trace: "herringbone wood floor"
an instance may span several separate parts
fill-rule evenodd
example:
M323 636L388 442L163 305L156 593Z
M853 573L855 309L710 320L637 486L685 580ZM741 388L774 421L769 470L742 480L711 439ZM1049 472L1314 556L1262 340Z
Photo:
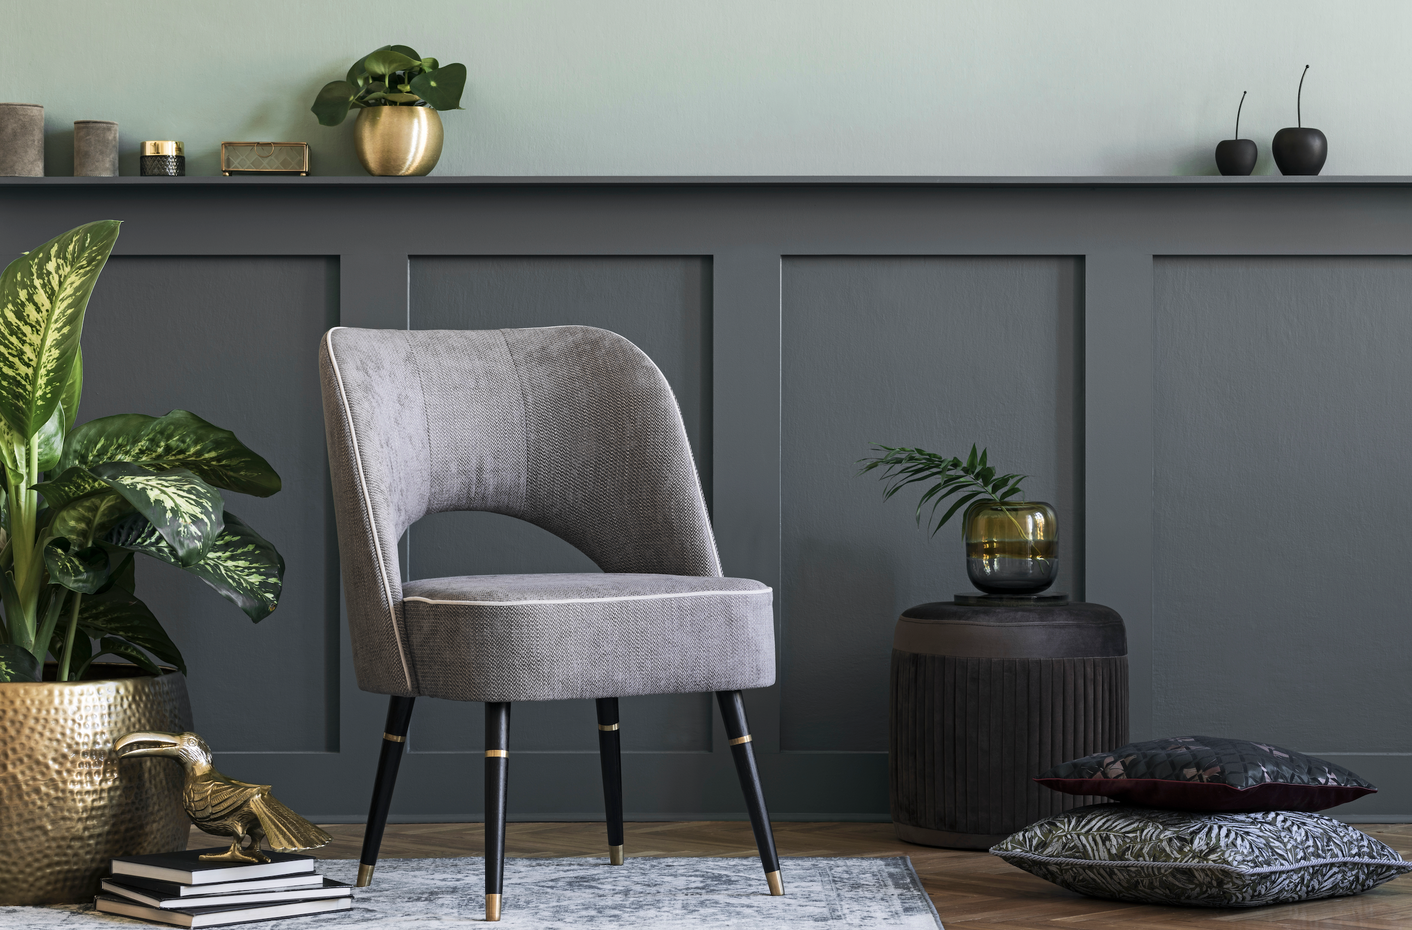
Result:
M909 856L949 930L1024 930L1028 928L1103 930L1172 930L1223 926L1233 930L1404 930L1412 925L1412 874L1363 895L1294 905L1224 910L1173 908L1124 904L1085 898L1058 888L985 853L935 849L897 841L889 823L778 823L773 826L781 856ZM627 823L625 845L628 856L751 856L757 854L748 823L737 822ZM508 828L507 854L514 858L606 856L601 823L511 823ZM483 835L480 824L404 824L388 826L380 855L390 858L481 856ZM324 825L336 840L315 853L322 858L357 858L361 847L362 825ZM1412 857L1412 825L1364 825L1360 826L1407 857ZM215 846L211 838L192 829L192 847ZM788 863L783 869L788 894Z

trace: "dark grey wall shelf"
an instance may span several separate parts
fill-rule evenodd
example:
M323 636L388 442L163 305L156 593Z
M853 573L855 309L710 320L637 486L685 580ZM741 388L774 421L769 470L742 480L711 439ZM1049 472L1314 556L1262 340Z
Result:
M911 186L965 188L1105 188L1214 186L1218 187L1277 186L1336 187L1379 187L1412 185L1412 176L1260 176L1238 177L1212 176L1087 176L1064 177L1032 176L993 177L989 176L611 176L436 176L412 177L236 175L232 176L139 177L131 176L111 178L71 177L18 178L0 176L0 186L88 186L101 187L140 184L191 186L239 184L325 186L517 186L526 185L651 186L666 185L699 186L745 185L750 186L803 186L820 185L832 187Z
M877 483L852 476L870 441L963 450L979 441L1061 512L1065 591L1116 608L1129 624L1133 738L1200 733L1269 741L1330 758L1363 774L1384 790L1338 812L1353 820L1412 819L1412 701L1402 684L1412 653L1412 626L1382 548L1412 517L1412 502L1398 491L1411 463L1401 426L1412 406L1412 178L255 178L0 179L0 255L12 255L87 219L123 218L123 234L91 304L85 339L87 391L81 417L185 407L237 431L283 472L284 495L231 506L278 542L290 564L285 603L257 627L184 575L144 564L139 588L187 651L198 726L236 777L276 783L287 803L318 817L360 819L366 804L384 702L356 690L344 651L315 362L317 336L329 325L454 329L581 322L622 331L656 358L681 398L708 489L726 570L776 587L781 684L748 699L773 814L795 819L887 818L887 682L892 624L901 608L966 590L959 543L949 527L928 544L900 499L883 504ZM741 815L728 753L708 701L678 698L623 705L627 816L677 818ZM513 816L573 819L600 812L592 708L556 705L515 711ZM479 815L478 710L448 706L419 709L393 817L433 820ZM428 519L409 532L408 570L419 575L581 567L583 556L525 525L469 515Z

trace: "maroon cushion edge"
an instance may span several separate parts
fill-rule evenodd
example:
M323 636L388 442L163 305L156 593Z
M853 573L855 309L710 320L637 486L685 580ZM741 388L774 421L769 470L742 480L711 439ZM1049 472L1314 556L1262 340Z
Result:
M1285 783L1266 783L1242 789L1225 784L1151 779L1059 778L1034 778L1035 782L1062 793L1106 797L1136 805L1199 812L1252 812L1285 810L1311 812L1328 809L1376 792L1376 788L1356 786L1301 785Z

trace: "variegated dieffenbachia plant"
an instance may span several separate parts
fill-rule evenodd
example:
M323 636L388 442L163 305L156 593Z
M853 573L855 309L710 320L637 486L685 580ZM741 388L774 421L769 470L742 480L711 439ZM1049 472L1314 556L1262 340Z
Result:
M281 489L280 478L267 462L228 432L183 409L158 417L135 414L109 416L75 426L83 379L80 340L88 300L118 236L119 221L105 220L78 227L17 258L0 274L0 461L4 474L0 513L0 682L39 681L46 657L52 654L60 681L81 679L97 656L113 655L156 673L158 661L186 671L182 655L151 611L134 594L134 555L140 553L176 565L198 577L258 622L277 607L285 564L275 547L225 508L224 490L266 497Z

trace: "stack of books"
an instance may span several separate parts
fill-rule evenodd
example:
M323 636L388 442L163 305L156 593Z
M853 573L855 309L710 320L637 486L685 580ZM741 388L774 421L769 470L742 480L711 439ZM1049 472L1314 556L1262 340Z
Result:
M103 893L94 899L97 911L182 927L202 928L351 909L353 888L315 873L313 856L271 852L269 863L253 864L200 861L200 854L223 852L220 848L115 858L112 862L112 877L102 880Z

